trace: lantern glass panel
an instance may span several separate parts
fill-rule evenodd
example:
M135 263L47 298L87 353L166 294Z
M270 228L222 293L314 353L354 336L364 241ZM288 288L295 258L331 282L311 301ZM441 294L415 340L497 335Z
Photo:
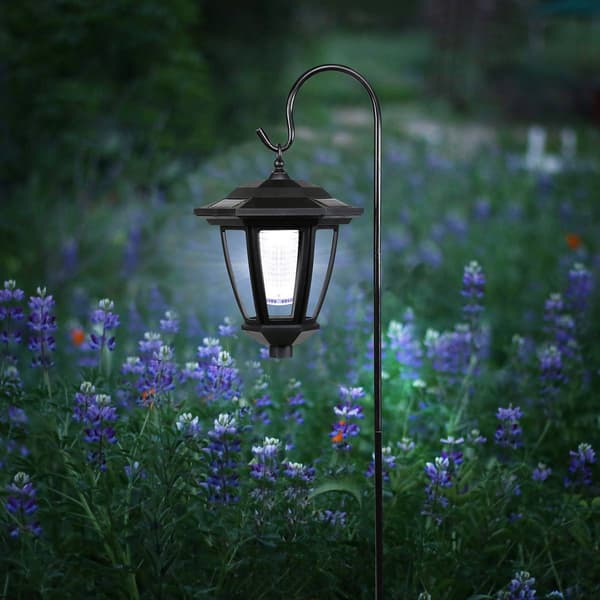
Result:
M227 265L235 295L241 310L245 318L255 318L255 310L251 283L247 251L246 232L241 229L227 229L223 231L223 243Z
M312 276L306 316L312 318L317 317L321 307L331 271L332 264L335 250L334 246L336 233L333 229L323 228L315 230L315 240Z
M291 316L294 303L296 276L298 265L299 243L299 229L264 229L259 231L259 249L267 308L270 317L277 316Z

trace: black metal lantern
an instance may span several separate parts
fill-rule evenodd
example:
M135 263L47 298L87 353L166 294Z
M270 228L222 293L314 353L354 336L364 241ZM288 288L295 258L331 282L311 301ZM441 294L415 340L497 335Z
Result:
M205 217L209 223L220 226L225 261L235 296L244 319L242 329L259 342L269 346L271 357L282 358L292 356L292 345L300 343L319 329L317 318L324 300L333 268L339 226L362 214L363 209L350 206L332 197L322 188L309 183L292 180L283 168L283 161L279 150L275 163L275 168L270 177L261 183L244 185L233 190L226 198L195 210L196 215Z

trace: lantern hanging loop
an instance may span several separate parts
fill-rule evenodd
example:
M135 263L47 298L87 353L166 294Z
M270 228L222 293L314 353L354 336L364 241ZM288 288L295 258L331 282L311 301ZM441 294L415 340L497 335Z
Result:
M258 128L256 132L258 136L267 148L277 153L280 158L281 154L289 149L294 141L295 137L295 127L293 113L294 104L296 96L299 90L304 83L313 76L321 72L330 71L338 71L349 75L361 83L368 93L371 99L375 113L380 113L379 103L376 94L368 81L359 73L353 69L344 65L338 64L325 64L310 69L300 76L293 85L288 95L286 106L286 118L288 137L286 144L273 144L263 128Z

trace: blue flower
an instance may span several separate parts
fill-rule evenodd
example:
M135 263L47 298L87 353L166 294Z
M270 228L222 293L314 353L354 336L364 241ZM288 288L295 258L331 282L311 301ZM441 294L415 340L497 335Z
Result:
M396 463L397 457L392 454L392 450L390 446L382 447L382 469L384 481L390 481L390 471L396 467ZM365 473L365 477L369 478L373 477L375 473L375 459L374 453Z
M365 393L362 387L355 387L347 388L340 385L339 390L342 402L336 405L333 410L338 419L336 423L334 423L332 432L329 434L332 442L337 450L350 450L352 445L348 442L348 438L357 436L360 430L359 425L353 421L364 418L362 405L354 403L359 399L363 397Z
M29 343L28 347L34 354L34 358L31 363L34 368L40 366L44 369L47 369L53 365L51 354L55 349L55 340L51 333L57 329L56 320L51 311L54 308L55 302L52 295L47 295L46 288L37 287L37 296L30 297L29 302L29 307L31 311L28 320L28 325L33 334L29 339Z
M426 332L424 344L427 351L427 356L431 361L433 369L438 373L446 377L450 383L454 383L461 379L467 373L470 362L473 345L473 337L469 326L465 324L458 324L453 331L440 333L431 329Z
M253 458L250 463L250 474L253 478L269 482L273 482L278 478L279 468L278 454L281 447L281 442L278 438L265 437L261 445L253 445L252 450Z
M545 464L540 462L537 467L533 470L532 475L532 480L542 482L546 480L552 472L551 468L546 466Z
M16 282L13 280L8 280L4 282L4 286L0 291L0 343L5 344L5 354L8 355L8 347L10 343L19 344L22 340L22 333L15 326L24 319L23 307L18 304L24 299L24 292L16 287Z
M569 272L568 277L568 283L566 293L567 302L570 310L578 316L582 316L587 308L589 302L589 298L592 290L592 277L590 272L582 263L576 263Z
M210 458L206 479L199 484L207 491L209 502L219 504L227 504L237 502L239 498L237 489L239 485L239 477L238 472L241 447L239 427L234 416L228 413L221 413L214 421L213 429L208 432L209 443L204 450Z
M108 336L108 332L117 328L120 324L118 315L112 312L115 303L106 297L98 302L98 308L93 311L91 317L91 322L99 328L99 334L95 332L90 334L90 340L89 345L91 349L101 351L106 347L109 351L113 351L116 344L114 336Z
M87 405L87 409L83 417L82 421L85 425L83 438L86 443L93 445L93 449L88 452L88 461L92 463L102 471L106 471L106 457L105 452L107 445L111 445L117 443L117 437L113 425L118 419L115 407L111 405L111 397L104 394L96 394L92 402ZM89 386L86 387L89 393Z
M516 449L523 445L521 438L522 434L522 429L520 425L519 420L523 417L523 413L519 407L512 408L512 404L507 408L498 408L496 416L500 422L495 433L495 442L498 446Z
M450 471L451 467L450 461L448 457L439 456L434 459L434 462L428 462L425 466L425 473L429 480L425 488L426 498L421 514L432 517L439 526L443 519L443 511L448 507L449 503L448 499L444 496L442 490L446 488L452 487L453 483Z
M535 584L535 578L531 577L529 573L525 571L521 571L516 573L505 591L498 592L497 597L498 600L535 600L537 591L533 587Z
M568 470L571 475L565 479L565 486L568 487L580 485L590 486L592 482L592 474L591 465L596 464L596 459L595 452L591 445L587 443L580 443L576 451L569 451L570 461Z
M160 319L160 330L165 333L174 334L178 333L179 329L179 319L176 313L170 309L165 312L164 319Z
M486 280L485 274L477 261L472 261L464 268L463 277L463 286L460 294L465 298L465 303L463 310L471 319L479 314L483 309L481 301L484 296Z
M391 350L395 351L397 362L402 366L401 375L402 379L415 379L419 377L419 372L423 362L423 350L419 340L415 334L412 311L407 316L406 323L400 323L396 321L391 321L387 333L389 341L389 346Z
M542 396L546 399L551 399L555 397L561 385L566 381L566 377L564 371L562 354L557 347L553 345L543 347L538 356L539 360L540 377Z
M194 417L190 412L180 414L178 417L175 424L177 431L181 433L184 437L191 438L197 438L199 435L201 430L198 417Z
M38 510L38 505L36 499L37 492L32 483L29 476L23 472L18 472L14 477L12 483L7 486L8 496L5 505L7 512L12 516L9 531L10 536L14 538L18 537L24 533L29 533L35 536L39 536L42 531L40 524L32 518L33 514Z

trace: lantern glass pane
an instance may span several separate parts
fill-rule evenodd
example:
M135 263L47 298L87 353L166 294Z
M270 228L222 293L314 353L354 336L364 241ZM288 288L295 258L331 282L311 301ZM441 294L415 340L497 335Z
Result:
M334 229L317 229L315 233L315 239L313 269L306 315L309 317L316 317L320 307L320 301L323 288L326 282L331 255L334 236Z
M267 308L269 316L290 316L293 308L299 248L299 230L288 229L284 230L266 229L259 231L259 249L265 292Z
M246 231L239 229L229 229L224 231L224 238L228 260L228 268L234 289L243 314L245 318L253 318L255 315L255 311L250 276L247 251L246 236Z

